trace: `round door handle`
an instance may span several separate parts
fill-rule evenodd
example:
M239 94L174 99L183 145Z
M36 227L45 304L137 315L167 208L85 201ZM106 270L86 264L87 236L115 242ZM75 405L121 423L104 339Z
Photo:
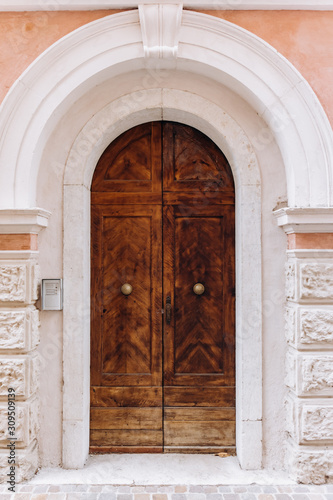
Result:
M197 295L202 295L204 293L205 289L204 285L200 283L196 283L193 287L193 292Z
M132 293L133 289L133 288L130 284L126 283L121 286L121 292L126 296L130 295Z

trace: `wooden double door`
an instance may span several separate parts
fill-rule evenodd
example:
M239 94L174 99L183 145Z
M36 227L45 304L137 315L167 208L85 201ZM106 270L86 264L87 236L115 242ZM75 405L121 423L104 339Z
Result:
M91 371L90 452L95 453L126 452L221 452L233 454L235 450L235 295L234 186L232 174L227 160L213 142L196 129L174 122L153 122L138 126L124 133L107 148L98 162L92 183L91 202Z

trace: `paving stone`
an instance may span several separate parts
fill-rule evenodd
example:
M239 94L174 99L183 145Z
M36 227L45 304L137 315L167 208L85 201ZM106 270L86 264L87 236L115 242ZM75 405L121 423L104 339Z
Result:
M277 489L273 486L269 485L265 485L263 486L262 487L262 491L265 493L276 493L277 491Z
M309 486L303 485L296 485L294 488L294 492L297 493L302 493L309 492L310 490Z
M117 500L133 500L133 494L129 493L117 493Z
M172 500L187 500L187 494L177 493L171 495Z
M126 485L123 485L118 487L118 492L121 493L131 493L131 487Z
M220 493L210 493L206 494L206 500L223 500L223 495Z
M189 489L189 492L192 493L203 493L204 491L204 490L203 486L195 485L191 485Z
M61 493L57 492L59 493L48 493L47 495L47 499L50 500L66 500L67 493Z
M187 500L206 500L206 494L202 493L188 493L187 496Z
M60 486L56 485L50 485L48 491L49 493L53 493L61 491L60 490Z
M219 486L218 490L220 491L218 492L225 493L231 492L231 487L227 486Z
M258 485L249 485L247 488L249 492L256 493L261 493L262 491L262 487Z
M268 493L262 493L258 495L258 500L274 500L274 497L275 495Z
M207 485L209 486L204 486L203 488L205 493L216 493L218 491L218 487L213 485Z
M12 494L7 492L8 493L1 493L0 499L3 500L14 498L18 500L30 500L31 496L31 493L26 492L24 493L15 493L13 496Z
M234 486L233 488L233 492L236 493L243 493L247 492L247 488L243 486Z
M134 500L150 500L150 494L148 493L136 493L138 494L134 494Z
M185 485L176 485L174 489L175 493L182 493L187 492L187 488L189 488Z
M319 494L309 493L308 496L309 499L312 500L323 500L324 498L323 494ZM327 499L329 495L325 495L325 499ZM333 496L332 494L332 498L333 500Z
M291 493L293 491L292 486L288 485L279 485L278 487L277 485L277 490L282 493Z
M99 494L97 493L91 492L85 491L87 492L77 492L73 493L73 495L79 495L80 500L96 500L96 499ZM67 495L67 500L69 497L69 495L72 495L72 493L68 494Z
M35 486L33 490L33 494L42 493L46 493L48 490L50 486L47 484L43 484Z
M102 491L104 493L116 493L117 491L117 487L112 485L104 485Z
M134 493L141 493L145 492L145 487L143 486L133 486L135 487L131 487L131 492Z
M148 486L150 485L146 486L146 490L144 490L148 493L157 493L158 491L158 486Z
M69 492L71 493L67 493L66 498L66 500L80 500L81 496L81 495L78 491L78 493Z
M158 494L153 494L152 496L153 500L168 500L168 495L166 494L160 493L156 493Z
M98 499L99 500L117 500L117 497L115 492L111 492L111 491L109 492L103 492L99 494Z
M23 485L17 485L17 489L20 493L23 492L32 492L35 486L31 485L21 484Z
M103 487L103 485L93 485L89 487L89 492L97 492L97 493L102 491Z
M30 494L30 496L31 500L47 500L48 495L45 493L36 493L38 494L32 493L34 494Z
M275 494L275 499L278 500L291 500L292 497L289 494L285 493L279 493Z
M249 492L245 493L242 493L241 495L241 499L244 500L257 500L257 498L256 494L252 493L248 493Z
M309 498L307 494L305 493L293 493L292 496L293 499L296 500L308 500Z
M224 496L224 500L241 500L241 498L240 494L229 493L225 493Z
M73 485L74 487L73 492L86 492L87 490L87 485L82 485L83 484L79 485Z

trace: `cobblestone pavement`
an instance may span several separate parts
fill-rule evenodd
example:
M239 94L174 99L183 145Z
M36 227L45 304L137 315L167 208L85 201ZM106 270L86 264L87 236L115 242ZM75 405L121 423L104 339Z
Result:
M290 485L266 486L262 485L198 486L185 485L165 486L123 486L101 485L34 485L22 484L16 486L16 493L9 493L6 485L0 485L0 500L42 500L46 499L55 500L333 500L333 484L316 486L312 485Z

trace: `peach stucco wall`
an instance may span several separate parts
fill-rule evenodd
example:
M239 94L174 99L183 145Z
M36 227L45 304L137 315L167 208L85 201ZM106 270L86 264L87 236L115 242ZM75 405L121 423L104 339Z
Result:
M295 11L206 11L206 13L228 20L252 32L268 42L293 63L308 81L317 94L333 125L333 63L333 12ZM105 16L116 11L100 10L102 11L68 12L56 12L0 13L0 101L17 78L32 61L50 45L63 36L84 24Z

